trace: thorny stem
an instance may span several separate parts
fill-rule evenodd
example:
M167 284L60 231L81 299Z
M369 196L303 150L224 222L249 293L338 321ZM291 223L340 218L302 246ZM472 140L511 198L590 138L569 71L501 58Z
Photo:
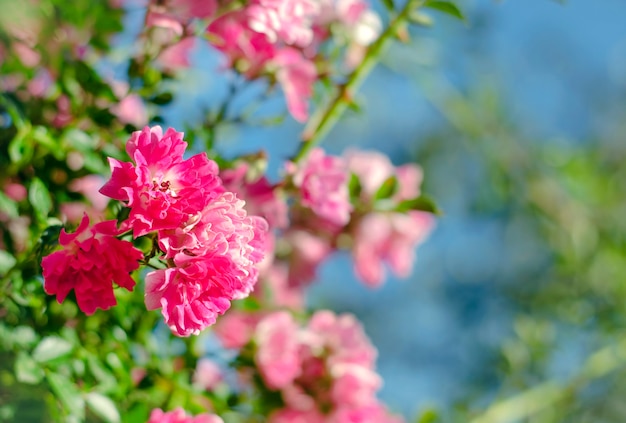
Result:
M302 143L293 161L297 163L304 159L313 147L318 144L337 122L352 101L355 92L381 58L390 41L398 34L402 27L408 20L410 14L423 4L423 0L408 0L403 8L391 21L388 27L368 49L362 62L350 75L345 83L338 87L337 91L333 98L323 107L318 108L315 113L309 120L302 134Z

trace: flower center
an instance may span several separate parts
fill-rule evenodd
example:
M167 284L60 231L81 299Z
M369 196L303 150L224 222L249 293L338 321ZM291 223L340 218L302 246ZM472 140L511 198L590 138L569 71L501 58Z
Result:
M152 190L155 191L167 192L170 188L170 182L168 181L164 181L159 184L158 184L156 180L153 180Z

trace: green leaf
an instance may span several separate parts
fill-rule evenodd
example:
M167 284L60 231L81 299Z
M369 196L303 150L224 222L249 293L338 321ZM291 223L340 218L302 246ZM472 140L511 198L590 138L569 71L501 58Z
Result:
M420 12L416 10L412 12L409 16L409 21L415 24L426 27L431 27L433 24L433 19L428 15Z
M170 103L173 99L173 94L169 92L163 92L149 99L148 101L158 105L166 105Z
M85 414L85 402L78 389L74 383L70 379L63 375L55 373L47 373L47 379L50 387L55 395L61 402L69 413L73 416L81 420L84 420Z
M382 2L385 7L388 11L393 11L395 10L395 6L394 5L393 0L382 0Z
M86 405L99 417L108 423L119 423L121 419L119 412L116 407L115 403L109 398L101 394L95 392L91 392L85 395Z
M348 188L349 186L349 190L350 198L353 200L358 200L361 194L362 190L362 186L359 179L357 175L353 173L351 173Z
M5 213L8 217L13 218L18 217L19 213L17 203L13 200L8 197L2 192L0 192L0 212Z
M29 188L28 197L39 221L45 221L49 213L52 209L52 200L49 192L45 184L40 179L35 177L32 181Z
M16 261L15 257L8 252L3 250L0 250L0 275L4 275L15 265L17 260Z
M28 129L25 129L18 132L9 144L8 149L9 156L12 162L19 165L30 162L34 153L34 144Z
M434 423L438 421L439 421L439 415L435 410L431 409L428 409L421 413L421 414L417 419L416 423Z
M18 381L27 384L37 384L41 382L44 376L44 371L35 360L23 351L19 351L15 363L15 374Z
M374 200L376 201L390 198L397 192L398 186L398 182L396 176L391 176L386 179L376 192L374 196Z
M32 356L37 362L44 363L69 354L72 351L73 347L69 342L61 338L54 336L50 336L43 339L37 346L33 352Z
M466 19L463 13L458 7L457 5L451 2L447 1L431 0L427 0L423 6L429 8L434 9L447 14L461 20L465 22Z
M395 207L394 211L404 213L408 211L415 210L428 212L439 215L441 214L441 212L436 205L436 203L430 198L422 194L420 197L402 201Z

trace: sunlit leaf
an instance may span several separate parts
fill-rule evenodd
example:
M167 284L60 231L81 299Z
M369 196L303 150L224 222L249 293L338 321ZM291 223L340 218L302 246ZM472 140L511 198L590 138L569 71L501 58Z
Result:
M108 423L119 423L121 420L120 414L116 407L115 403L109 398L101 394L95 392L91 392L85 395L86 404L96 415Z
M52 208L52 200L49 192L45 184L40 179L35 177L32 181L29 188L28 195L29 200L36 214L40 221L45 221Z
M73 347L69 342L61 338L54 336L50 336L43 339L34 350L32 355L34 360L41 363L47 362L66 355L72 351Z
M14 367L16 377L19 382L29 384L37 384L41 382L44 376L44 371L35 360L22 350L17 355Z

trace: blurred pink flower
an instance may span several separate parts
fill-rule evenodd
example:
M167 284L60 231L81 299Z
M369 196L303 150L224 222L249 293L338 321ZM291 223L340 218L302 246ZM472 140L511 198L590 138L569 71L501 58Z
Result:
M27 191L26 187L22 184L17 182L8 182L3 188L4 193L6 196L14 201L18 202L22 201L27 198Z
M304 47L311 43L313 38L312 21L319 12L319 6L317 1L309 0L254 0L247 6L246 10L249 21L250 28L257 32L264 34L268 37L269 41L273 43L281 42L285 44Z
M255 361L266 385L273 390L281 389L294 381L301 371L301 363L299 353L298 333L299 327L288 312L277 312L269 315L260 321L256 328L255 339L257 346Z
M98 191L105 181L103 177L99 175L92 174L73 180L69 185L69 190L82 194L96 210L103 211L106 207L108 205L109 199Z
M348 189L348 180L349 176L347 166L343 158L327 155L321 148L314 148L302 162L297 165L291 162L287 163L287 170L292 176L293 184L300 189L300 201L302 205L311 209L315 214L333 224L343 226L349 222L352 209Z
M247 181L247 176L250 165L244 162L237 165L235 168L222 170L220 174L224 187L229 191L236 193L239 198L245 200L245 208L249 215L255 215L260 216L266 219L270 228L285 228L288 224L288 207L285 198L279 195L274 186L270 184L266 177L262 176L255 180L251 181Z
M383 405L376 399L376 394L382 383L380 376L374 370L376 351L366 336L360 323L351 315L337 315L329 311L318 311L311 318L307 327L298 327L288 312L276 312L269 315L260 322L255 331L256 350L254 359L260 374L268 389L280 392L284 406L272 411L268 419L270 423L298 422L303 423L347 423L360 422L365 423L386 422L391 423L402 422L387 413Z
M190 55L195 45L196 41L194 37L186 37L167 47L158 55L157 60L165 69L172 70L183 68L187 68L191 66Z
M354 235L353 255L356 275L370 286L378 286L383 282L384 278L383 262L387 263L395 274L401 277L409 276L412 266L416 247L424 241L434 226L434 217L428 213L417 211L410 211L406 213L371 213L362 218L359 222Z
M194 384L199 386L208 391L212 391L222 382L223 378L222 372L219 366L212 360L208 358L201 358L197 363L193 378Z
M163 134L160 125L134 132L126 146L127 152L136 164L108 158L112 173L110 180L100 189L101 193L111 198L126 202L131 209L127 226L132 227L135 238L156 230L176 228L203 210L205 206L223 190L218 176L218 168L216 163L208 159L204 152L183 161L183 154L187 145L183 140L183 134L170 128Z
M276 73L276 77L284 92L286 99L289 112L298 122L305 122L308 117L308 101L313 93L313 86L317 78L317 71L313 62L305 58L300 51L290 48L283 48L277 52L271 62L277 67Z
M289 263L288 286L293 287L302 287L315 279L319 265L329 256L333 249L329 244L327 240L321 238L309 232L302 230L290 230L284 237L291 247L291 251L289 257Z
M119 120L122 124L130 124L136 127L140 127L144 125L148 122L148 117L145 105L139 95L132 93L125 96L116 104L111 107L111 111Z
M147 423L223 423L222 419L216 415L207 413L194 416L190 416L181 408L176 408L174 411L165 412L160 409L156 409L152 410L150 417Z
M230 349L240 349L248 343L253 336L257 324L264 315L256 313L249 313L237 310L231 310L221 318L213 328L213 331L224 347Z
M129 242L115 238L119 233L115 219L99 223L89 228L89 218L85 215L76 232L69 234L62 230L58 241L64 250L55 252L43 258L42 263L45 292L57 296L57 300L60 304L73 288L79 308L87 314L93 314L98 307L105 310L116 304L113 288L113 283L130 291L134 288L135 282L128 274L139 267L139 261L144 255Z
M277 47L263 34L252 30L249 26L248 19L245 11L238 10L227 14L215 20L208 26L206 31L213 46L225 55L228 60L228 66L234 67L249 78L255 78L260 74L267 61L274 57Z
M332 413L326 421L328 423L404 423L404 419L401 417L396 415L390 414L382 404L375 402L366 405L366 406L354 408L350 407L340 407Z
M316 409L302 410L294 409L286 407L286 408L279 409L271 414L268 419L268 423L326 423L326 417L317 410Z

